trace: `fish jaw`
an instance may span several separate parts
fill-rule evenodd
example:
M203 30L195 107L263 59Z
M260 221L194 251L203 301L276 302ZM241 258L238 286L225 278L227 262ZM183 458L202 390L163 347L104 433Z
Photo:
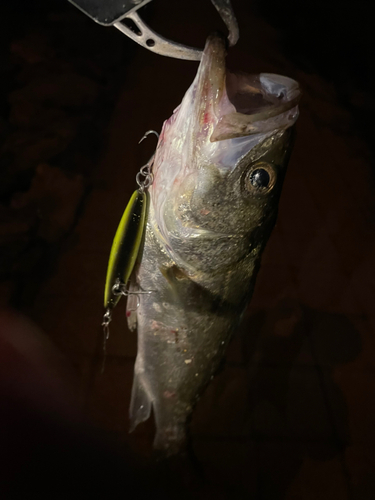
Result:
M152 204L157 218L162 225L164 203L167 197L181 180L195 173L204 162L204 159L211 156L209 149L215 149L210 139L218 119L215 108L222 96L225 84L225 59L226 53L224 40L220 37L210 37L207 42L197 74L191 86L186 93L181 103L175 110L173 114L163 125L156 152L153 167L154 182L150 189ZM235 109L230 105L230 112Z

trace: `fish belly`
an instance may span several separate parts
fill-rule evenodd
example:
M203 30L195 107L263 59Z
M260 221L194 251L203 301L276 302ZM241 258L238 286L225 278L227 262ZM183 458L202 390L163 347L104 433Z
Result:
M240 315L238 307L227 303L185 275L180 269L176 269L175 261L165 252L148 223L141 265L138 271L137 280L142 289L151 293L140 295L140 303L137 311L138 333L138 350L136 359L130 412L131 430L139 423L147 419L153 407L156 429L154 448L172 454L180 452L186 444L186 424L199 397L217 369L223 356L225 348L234 329L238 324Z

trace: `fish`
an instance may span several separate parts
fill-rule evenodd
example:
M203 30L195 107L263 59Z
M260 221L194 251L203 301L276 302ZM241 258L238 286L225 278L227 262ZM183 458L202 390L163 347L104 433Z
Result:
M156 426L153 448L168 457L182 453L187 447L188 423L197 402L220 366L225 350L245 311L253 293L262 253L276 221L279 199L294 140L294 125L298 117L299 84L291 78L267 73L252 75L231 72L226 69L226 42L220 34L214 34L208 37L195 79L171 117L164 122L156 149L152 170L153 182L149 189L149 206L143 245L130 287L128 307L129 327L138 329L138 342L129 414L131 431L153 413ZM137 289L149 292L135 298Z

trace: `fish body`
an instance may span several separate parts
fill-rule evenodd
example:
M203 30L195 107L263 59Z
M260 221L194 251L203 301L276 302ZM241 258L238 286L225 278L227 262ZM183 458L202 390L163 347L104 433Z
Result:
M170 455L181 452L186 444L187 422L199 397L217 370L227 345L252 295L262 253L276 220L278 201L293 142L293 126L298 116L299 87L297 83L289 78L267 74L252 76L230 74L225 69L225 42L215 34L208 39L195 80L171 118L164 123L156 151L153 169L154 181L150 189L150 202L142 256L135 276L134 287L151 292L140 296L136 313L132 307L132 328L136 317L138 332L138 350L135 367L130 413L131 429L149 417L152 407L156 424L154 447Z

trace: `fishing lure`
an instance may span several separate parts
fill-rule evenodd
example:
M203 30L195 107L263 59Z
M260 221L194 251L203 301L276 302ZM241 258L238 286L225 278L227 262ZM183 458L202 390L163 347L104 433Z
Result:
M136 181L139 187L134 192L123 214L115 234L110 253L106 277L104 296L104 305L105 311L102 323L104 334L104 339L103 350L105 354L106 341L109 339L109 325L112 319L112 312L122 296L127 296L131 294L136 295L151 292L140 290L131 291L126 287L133 272L142 244L147 218L149 199L148 189L151 185L153 181L152 167L154 158L154 154L147 163L141 168L136 177ZM140 144L149 134L155 134L159 139L159 134L152 130L146 132L139 142Z

